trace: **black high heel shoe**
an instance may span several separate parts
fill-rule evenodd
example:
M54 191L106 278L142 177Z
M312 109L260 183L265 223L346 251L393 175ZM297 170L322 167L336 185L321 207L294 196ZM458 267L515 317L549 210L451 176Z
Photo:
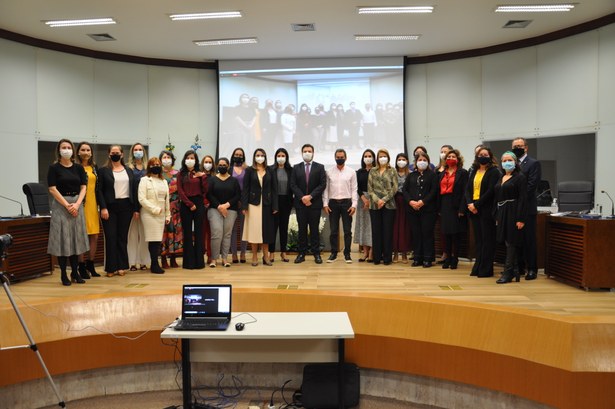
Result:
M85 264L86 268L89 273L91 277L100 277L102 276L98 273L97 273L95 269L93 260L87 260Z
M513 278L514 278L516 282L520 282L520 273L517 271L513 272L504 272L500 278L495 282L498 284L502 284L512 282Z
M84 282L86 281L82 278L81 277L78 272L73 271L71 274L71 281L75 283L82 284L86 283Z
M64 272L61 272L61 281L63 286L69 286L71 285L71 281L68 277L66 271L62 271Z

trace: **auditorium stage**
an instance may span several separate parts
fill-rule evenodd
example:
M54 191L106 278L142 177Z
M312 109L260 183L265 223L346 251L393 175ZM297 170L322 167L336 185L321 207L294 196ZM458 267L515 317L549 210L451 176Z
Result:
M367 370L376 370L378 374L405 374L456 383L517 396L557 408L607 408L615 398L615 294L607 290L585 291L540 275L537 280L497 285L494 278L482 279L469 276L471 262L461 262L458 270L444 270L439 266L427 269L400 263L385 267L356 262L316 265L309 256L305 263L297 265L276 260L273 266L252 267L250 263L199 270L168 269L165 275L154 275L146 271L128 272L125 277L95 278L82 285L61 286L58 272L12 285L12 290L53 375L174 361L173 348L161 345L159 331L179 314L181 285L185 283L231 283L234 287L233 307L235 311L348 311L356 336L347 343L347 358ZM2 351L2 357L20 367L18 371L0 370L0 386L23 384L39 377L35 362L21 366L32 352ZM5 296L0 294L0 347L22 344L24 337ZM133 342L113 338L99 331L135 336L150 331Z

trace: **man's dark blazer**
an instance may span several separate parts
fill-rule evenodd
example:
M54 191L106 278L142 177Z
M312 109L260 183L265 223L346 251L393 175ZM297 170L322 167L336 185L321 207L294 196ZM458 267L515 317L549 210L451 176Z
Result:
M114 185L115 181L112 169L106 166L98 169L99 188L100 186L99 205L100 209L106 209L108 205L116 202ZM138 211L138 204L136 186L134 175L132 170L128 166L124 166L129 179L129 199L134 208L134 211Z
M261 203L261 196L263 206L271 207L273 211L278 211L278 203L277 184L272 183L274 182L271 170L268 168L262 180L262 187L259 181L257 171L252 167L248 167L245 171L241 201L242 207L243 210L247 210L250 203L251 204L257 206Z
M294 196L294 204L296 209L304 208L306 207L301 200L302 197L308 194L312 196L312 204L309 208L316 209L322 209L323 207L322 195L326 186L326 172L323 164L311 161L309 183L306 187L305 164L303 161L293 166L290 182L290 186Z
M537 215L537 200L536 193L537 187L541 179L541 165L539 161L527 155L525 158L520 164L521 169L527 180L527 190L528 212L529 215Z

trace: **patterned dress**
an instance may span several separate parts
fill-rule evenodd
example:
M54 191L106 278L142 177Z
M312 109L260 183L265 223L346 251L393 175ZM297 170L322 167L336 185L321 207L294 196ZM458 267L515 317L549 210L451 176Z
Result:
M167 181L169 188L169 194L171 218L170 223L165 226L162 243L162 255L181 255L183 250L183 230L181 226L179 199L177 184L177 176L180 171L173 169L169 171L163 170L163 178Z

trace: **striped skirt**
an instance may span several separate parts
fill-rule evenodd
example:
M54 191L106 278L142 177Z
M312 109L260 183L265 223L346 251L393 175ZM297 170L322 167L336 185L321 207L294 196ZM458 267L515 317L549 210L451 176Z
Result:
M51 214L48 247L48 253L55 256L67 256L83 254L89 250L89 242L86 228L83 205L79 208L79 212L77 217L72 216L57 200L52 199L51 208ZM64 196L68 203L73 203L77 201L78 196Z

